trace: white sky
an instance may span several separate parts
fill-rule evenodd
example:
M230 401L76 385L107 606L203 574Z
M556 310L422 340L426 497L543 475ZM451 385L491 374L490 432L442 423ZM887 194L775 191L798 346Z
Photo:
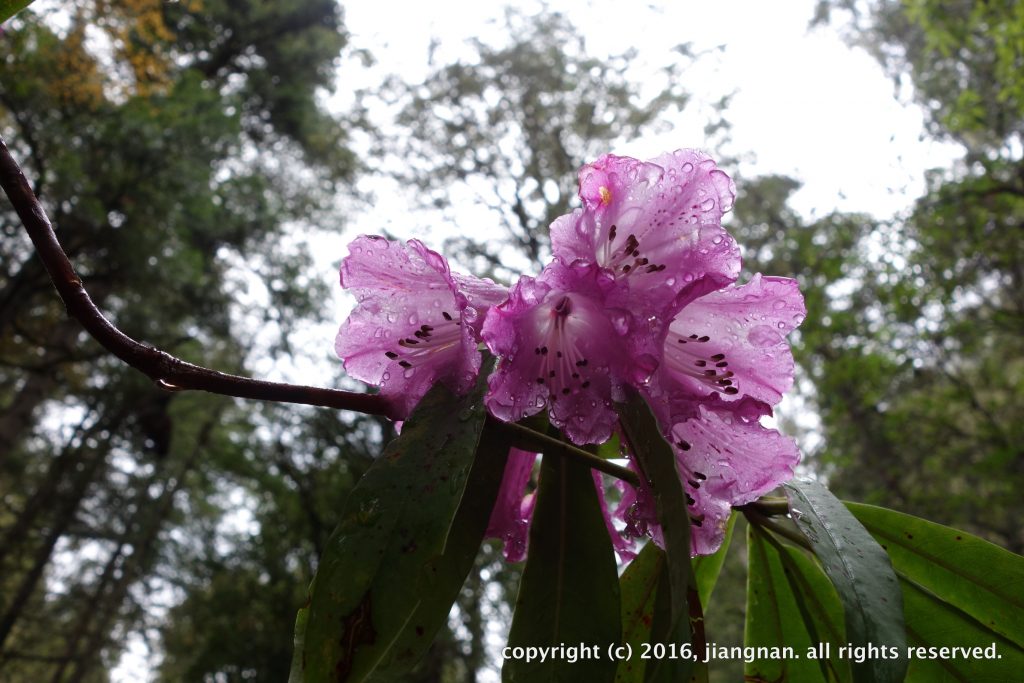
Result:
M635 48L639 54L635 77L638 81L673 58L672 47L690 41L697 52L725 45L724 51L706 57L684 75L684 86L693 99L666 134L645 138L610 152L648 158L678 147L703 147L709 104L735 90L727 116L732 125L730 152L743 158L740 169L745 176L772 173L788 174L805 182L794 203L806 217L837 210L865 211L884 218L906 209L924 191L924 170L945 165L961 155L957 147L924 139L921 110L895 101L893 84L867 54L844 45L835 27L808 28L816 0L698 2L679 0L659 9L647 3L627 3L620 0L552 0L548 8L562 12L583 31L591 55L599 57ZM340 81L347 88L372 87L391 73L410 81L422 80L428 70L428 47L432 38L439 40L435 64L473 55L466 42L471 37L502 41L501 3L460 0L437 0L427 3L358 0L344 4L352 47L370 50L377 64L361 72L349 61ZM401 236L419 236L439 247L421 228L409 205L387 194L387 184L369 183L386 201L378 201L373 211L355 215L336 234L312 239L323 278L337 290L336 265L347 252L345 245L356 233L387 229ZM256 362L256 376L314 384L322 384L324 363L333 355L333 335L350 305L339 294L335 302L337 321L303 331L297 336L310 357L295 360L290 367ZM147 654L140 642L134 642L112 678L116 682L147 680Z

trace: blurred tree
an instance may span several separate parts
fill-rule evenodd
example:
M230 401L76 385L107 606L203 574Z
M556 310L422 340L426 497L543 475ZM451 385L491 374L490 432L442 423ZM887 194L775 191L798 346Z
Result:
M129 333L183 357L242 372L251 350L234 321L251 313L280 333L281 349L295 320L311 318L324 297L320 287L303 275L309 256L286 239L290 222L315 220L317 205L358 169L345 141L351 124L321 110L319 95L333 87L339 54L347 42L336 3L320 0L287 3L82 1L40 15L25 11L6 24L0 41L0 131L33 180L59 235L98 305ZM249 588L256 590L265 573L280 583L284 566L292 593L249 593L247 601L293 596L275 607L290 623L274 634L284 667L290 658L290 626L315 559L315 541L279 554L283 540L273 518L297 503L287 482L311 479L334 467L330 491L302 502L320 525L304 537L315 540L330 531L338 500L350 480L346 454L295 459L294 470L272 469L265 458L269 434L253 416L222 397L165 393L102 352L64 312L9 205L0 212L0 439L0 679L15 681L104 681L133 632L149 633L161 603L192 600L225 578L200 566L223 560L223 515L255 499L263 536L240 544L244 555L264 563ZM279 421L300 433L318 419L282 408ZM240 301L245 291L266 289L248 312ZM359 426L361 449L380 432ZM203 632L212 651L223 633Z
M1019 526L1019 489L1024 483L1024 457L1020 447L1024 412L1024 300L1021 295L1024 279L1024 164L1021 159L1022 89L1020 66L1024 57L1024 16L1019 3L873 2L863 6L839 0L820 3L820 19L837 7L853 13L852 38L870 50L896 79L909 74L916 98L925 106L932 134L962 142L967 152L963 164L930 173L927 191L907 216L874 225L862 218L859 237L835 224L836 216L803 228L782 208L779 192L768 198L767 225L791 225L767 250L765 263L787 262L794 267L805 265L812 249L827 245L829 256L846 254L838 272L832 271L826 287L805 291L832 299L820 316L810 312L801 332L801 361L813 380L824 423L828 460L836 466L834 489L853 498L886 503L929 518L973 530L1019 553L1024 547L1024 537ZM855 239L853 252L845 252L851 237ZM738 201L737 212L748 210Z

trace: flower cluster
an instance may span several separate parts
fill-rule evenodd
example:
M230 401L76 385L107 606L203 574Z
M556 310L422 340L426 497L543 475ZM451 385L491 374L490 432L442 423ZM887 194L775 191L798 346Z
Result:
M603 443L618 425L615 404L629 391L640 391L656 413L665 437L672 443L691 506L694 553L712 553L721 542L731 506L753 501L790 476L799 456L793 441L759 424L793 382L793 361L785 336L804 319L803 299L794 280L757 275L739 286L740 256L736 243L720 223L736 197L734 184L712 159L696 150L679 150L647 162L607 154L581 170L578 184L582 207L551 224L552 260L537 277L523 276L508 290L486 280L451 273L444 259L414 239L405 245L373 237L358 237L341 267L342 286L354 290L359 304L339 332L336 348L351 376L380 386L392 403L394 418L403 419L434 382L441 381L457 392L467 392L481 366L480 342L500 359L488 381L487 408L497 418L513 422L547 409L551 423L576 444ZM522 558L533 498L524 495L535 457L512 453L489 532L505 540L508 559ZM661 536L648 489L626 487L616 513L626 524L625 536ZM609 522L619 552L628 555L630 546Z

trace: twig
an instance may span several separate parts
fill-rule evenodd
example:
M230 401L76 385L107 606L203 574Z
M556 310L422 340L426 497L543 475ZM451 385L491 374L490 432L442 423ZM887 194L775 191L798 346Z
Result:
M780 525L761 514L754 509L746 506L739 508L750 523L756 526L767 529L780 536L783 537L797 545L813 552L813 548L808 540L798 533Z
M601 471L639 487L640 481L639 476L633 471L588 452L520 424L502 422L489 416L490 422L496 427L506 430L514 436L519 438L517 446L525 446L524 450L531 450L553 452L558 455L574 459L594 469Z

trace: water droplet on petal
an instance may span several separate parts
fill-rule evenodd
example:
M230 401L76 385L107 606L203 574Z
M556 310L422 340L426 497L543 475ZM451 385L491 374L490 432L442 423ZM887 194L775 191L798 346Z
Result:
M701 209L706 212L710 211L714 208L715 204L715 200L711 198L707 198L701 205Z
M403 374L404 378L409 379L413 377L415 373L415 368L406 368Z
M774 302L773 307L774 309L779 310L783 309L785 307L785 303L783 300L779 299Z
M750 330L747 335L748 340L755 346L764 347L775 345L783 342L783 337L775 330L767 325L757 325Z

